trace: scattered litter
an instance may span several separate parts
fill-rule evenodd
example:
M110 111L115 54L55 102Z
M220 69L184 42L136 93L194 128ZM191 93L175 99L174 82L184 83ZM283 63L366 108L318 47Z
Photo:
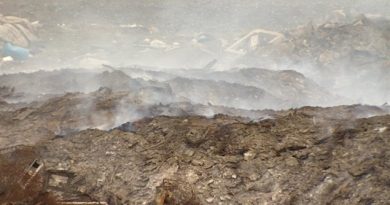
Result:
M5 56L9 56L13 58L11 59L20 60L26 60L28 59L30 55L30 51L28 49L14 45L8 42L6 42L3 47L3 55Z
M375 129L380 133L382 133L386 131L387 129L387 127L383 127Z
M13 57L9 56L5 56L7 57L3 57L2 60L4 62L10 62L14 61Z
M262 29L257 29L250 32L235 42L227 48L226 47L225 51L237 54L241 54L242 55L246 53L247 53L248 49L249 48L253 50L257 48L261 43L267 44L271 44L279 40L281 40L285 38L283 34L278 32L270 31ZM264 41L260 42L261 35L267 35L271 37L271 38L267 40L261 39ZM247 45L241 45L244 44L247 43ZM250 42L245 42L248 41Z
M18 46L24 47L28 47L31 43L38 40L36 33L37 28L41 25L36 21L31 23L28 19L12 16L4 16L0 14L0 40L2 40L6 42L10 42Z

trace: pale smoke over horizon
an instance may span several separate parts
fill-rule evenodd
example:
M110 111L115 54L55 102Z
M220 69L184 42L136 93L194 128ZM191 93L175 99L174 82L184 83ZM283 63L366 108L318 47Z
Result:
M191 74L176 73L175 69L199 69L216 59L216 65L208 70L227 71L239 68L248 68L255 67L273 70L294 70L301 73L334 95L346 98L344 102L380 105L390 101L389 86L385 81L388 74L375 67L359 73L353 71L353 65L345 62L333 65L331 73L322 72L317 65L303 59L297 63L288 58L275 61L270 58L259 60L242 62L241 56L225 52L224 49L252 30L259 28L284 33L302 25L306 25L311 21L314 25L326 22L334 17L336 11L357 16L359 13L382 16L389 15L390 3L385 0L368 1L358 0L334 1L284 0L262 1L250 0L236 1L232 0L220 1L203 0L187 1L144 1L120 0L116 1L100 0L90 2L81 0L69 2L57 0L49 2L38 0L33 6L27 0L16 0L12 2L1 0L0 14L15 15L41 21L42 27L40 31L41 39L39 50L31 59L10 69L6 66L0 72L5 73L32 72L38 70L50 70L66 68L87 68L93 70L100 68L102 64L125 67L137 65L141 68L166 71L174 75L191 78ZM206 79L218 81L218 77L214 79ZM198 102L205 102L199 98ZM149 80L155 80L152 76Z

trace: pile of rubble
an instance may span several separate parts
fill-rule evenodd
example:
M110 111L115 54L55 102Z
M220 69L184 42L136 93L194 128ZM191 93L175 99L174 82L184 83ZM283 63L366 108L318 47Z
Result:
M390 40L390 20L384 17L360 15L353 20L349 20L346 16L344 21L329 21L318 25L311 23L297 28L284 33L280 40L258 46L254 52L247 54L253 56L274 58L279 61L288 59L294 62L301 62L303 61L315 63L321 66L328 66L348 62L356 65L373 63L376 61L389 61L388 57L390 52L389 46Z
M149 103L150 97L145 98L146 92L114 91L107 88L103 88L97 91L88 94L76 93L70 93L47 99L43 97L37 101L30 103L8 103L0 104L0 148L22 144L29 145L34 144L40 141L50 139L54 136L62 136L82 130L90 128L110 129L129 121L131 122L146 117L150 117L162 115L173 116L201 115L208 116L212 116L217 113L222 113L237 116L247 117L251 119L267 118L272 115L273 111L255 111L231 108L222 106L194 104L188 102L154 103Z
M357 203L375 202L380 203L388 200L389 193L383 191L387 188L388 166L386 162L388 145L389 107L343 106L327 108L306 107L281 111L240 109L224 106L224 99L234 100L236 95L241 100L249 99L256 93L260 101L253 100L253 106L268 99L278 104L278 98L267 94L263 87L281 96L286 93L286 99L294 99L288 92L304 96L323 90L297 72L288 71L269 71L261 69L247 69L223 72L177 71L171 73L125 68L108 71L65 70L24 74L0 75L1 94L0 113L0 175L4 176L0 182L0 203L7 202L31 205L42 204L115 204L251 204L274 203L278 204L305 203L345 203L352 198ZM219 76L218 82L211 79Z
M162 116L140 120L131 124L131 132L116 129L108 131L90 129L50 139L37 144L34 149L37 155L31 155L22 162L27 169L32 161L45 166L38 174L47 177L43 180L47 186L34 195L49 192L58 201L83 202L87 204L95 204L99 202L111 204L153 204L157 205L172 204L293 204L365 204L370 203L385 204L389 199L389 169L388 156L390 119L388 115L364 118L373 115L380 115L388 112L383 108L360 106L344 106L332 108L305 108L281 112L274 115L274 119L269 119L258 122L250 122L244 118L217 115L212 118L196 116L167 117ZM8 184L2 184L3 190L0 198L10 190ZM33 174L37 168L30 168Z

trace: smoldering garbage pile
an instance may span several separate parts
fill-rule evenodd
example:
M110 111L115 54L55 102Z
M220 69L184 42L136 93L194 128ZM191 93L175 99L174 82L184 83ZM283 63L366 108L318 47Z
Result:
M383 108L363 106L342 106L330 108L305 108L275 113L272 119L255 122L251 122L244 118L219 115L209 118L194 116L171 117L165 116L145 119L132 123L132 132L127 132L116 129L108 131L89 129L64 136L51 137L31 147L12 147L1 151L3 158L2 165L19 167L15 171L2 173L0 202L13 200L23 204L76 204L82 202L86 204L186 204L365 204L385 204L390 200L389 185L389 131L390 119L388 115L366 118L372 115L380 115L388 112ZM28 179L12 183L9 179L21 175ZM30 191L26 194L20 185L26 185ZM39 129L33 124L30 129Z
M18 144L33 144L42 139L46 139L53 135L64 135L77 131L90 128L111 129L127 122L132 122L143 118L163 115L172 116L178 116L201 115L210 117L216 114L225 114L244 117L254 120L269 118L274 111L260 109L286 109L291 107L322 103L336 103L339 99L298 73L291 71L272 71L261 69L246 69L234 71L218 72L202 72L194 70L187 76L190 71L169 73L129 68L121 68L121 70L107 71L73 70L67 69L56 71L0 75L1 96L1 116L0 141L2 147ZM219 75L220 81L211 80ZM38 129L30 129L31 125Z
M390 106L334 106L343 103L348 104L349 100L331 93L301 73L289 70L277 71L256 68L236 69L227 71L197 70L174 70L154 71L130 67L117 68L106 66L96 70L69 69L0 75L0 192L0 204L52 205L83 204L141 204L158 205L205 204L386 204L390 199L389 129L390 123ZM246 53L245 58L253 55L260 60L265 53L284 54L298 61L306 58L311 59L323 69L335 69L332 65L359 57L372 60L362 64L362 70L369 70L365 65L386 65L387 28L378 21L362 18L352 24L333 24L300 28L274 44L258 47L255 52ZM333 106L329 108L305 107L310 105Z
M388 145L389 107L343 106L328 108L316 108L308 107L283 111L261 110L250 105L270 106L262 101L271 100L282 109L285 103L302 103L294 100L302 98L315 100L334 97L300 74L292 71L270 71L262 69L247 69L222 72L176 71L171 73L130 68L120 68L110 71L64 70L47 72L1 75L0 133L1 159L0 203L29 204L192 204L293 204L360 203L383 203L389 200ZM247 101L248 109L240 108L233 102L236 98ZM219 76L220 81L210 80L214 76ZM268 82L260 79L273 79ZM310 96L315 93L318 99Z

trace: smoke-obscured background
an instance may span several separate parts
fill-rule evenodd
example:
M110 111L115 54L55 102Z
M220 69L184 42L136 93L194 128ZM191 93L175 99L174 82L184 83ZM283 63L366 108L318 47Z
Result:
M144 70L157 70L164 72L157 75L146 72L137 72L126 70L129 77L168 83L173 91L193 95L183 97L195 103L229 106L248 109L283 108L311 105L328 106L342 104L362 103L380 105L390 100L388 79L389 75L388 53L380 51L389 49L389 37L386 32L388 24L369 24L342 40L346 45L351 44L352 52L347 52L348 56L342 56L345 47L338 48L334 39L321 39L321 32L335 33L335 35L344 35L339 25L355 25L362 14L373 19L385 20L390 10L390 2L385 0L366 1L362 0L322 0L269 0L265 1L247 0L238 1L234 0L213 1L209 0L168 0L164 1L150 0L143 1L127 0L98 0L94 1L80 0L65 1L61 0L37 0L33 1L19 0L0 0L0 14L18 16L40 22L39 34L40 40L30 45L33 57L24 62L2 65L0 72L5 73L32 72L39 70L52 70L66 68L84 68L99 72L103 64L119 68L129 67ZM285 34L287 38L298 28L318 28L322 26L327 29L328 24L337 30L329 32L325 30L317 33L312 47L306 45L310 38L304 35L294 43L308 47L300 50L294 47L287 55L281 55L282 46L266 46L241 55L226 52L227 47L254 29L263 29ZM242 85L238 90L246 90L252 94L246 96L236 96L225 99L210 100L213 95L222 96L227 95L220 93L222 87ZM98 82L83 82L79 90L71 82L62 86L60 92L94 90L105 84ZM294 70L304 75L292 75L284 73L270 77L262 71L252 72L246 68L262 68L272 70ZM217 83L217 94L206 94L210 90L216 89L215 84L208 81L231 83L228 85ZM180 90L187 81L176 77L194 80L187 90ZM356 46L351 43L362 44L364 52L355 55ZM267 99L255 101L263 90ZM333 96L325 101L321 97L325 93ZM237 101L229 103L222 103L228 99ZM357 34L362 34L362 38L353 38ZM242 75L242 79L234 79L238 74ZM366 47L376 52L365 52ZM167 75L171 77L162 79L160 75ZM200 85L208 85L212 87L201 88ZM210 84L200 81L195 80L207 80ZM195 73L188 69L198 69ZM272 101L274 97L280 101ZM270 52L277 47L276 52ZM228 73L217 73L223 71Z

